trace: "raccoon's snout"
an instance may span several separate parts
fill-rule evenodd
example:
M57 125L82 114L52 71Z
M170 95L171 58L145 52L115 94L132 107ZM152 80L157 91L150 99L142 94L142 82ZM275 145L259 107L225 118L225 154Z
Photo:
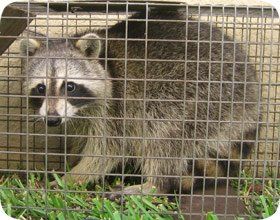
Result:
M61 118L57 112L53 112L55 113L48 113L49 116L48 117L44 119L45 123L47 123L48 126L53 126L51 127L58 126L62 123L62 119Z
M62 120L61 118L55 117L48 117L47 121L47 125L50 126L54 127L55 126L59 126L61 124Z

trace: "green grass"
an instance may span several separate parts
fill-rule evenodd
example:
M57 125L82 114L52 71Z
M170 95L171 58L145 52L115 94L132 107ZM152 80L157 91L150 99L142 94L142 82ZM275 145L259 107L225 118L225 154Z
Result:
M208 212L206 215L206 220L218 220L218 216L214 213L212 212Z
M239 194L243 201L245 205L247 213L244 214L248 215L250 220L261 219L266 218L274 214L276 210L279 203L280 195L280 179L274 178L273 175L266 175L270 179L264 181L257 179L252 178L252 176L244 171L241 174L241 179L240 183L237 181L232 181L232 185ZM212 212L208 212L206 216L206 220L219 220L218 216ZM236 217L235 220L243 220L246 218L240 217Z
M243 171L241 174L242 181L240 182L239 187L237 181L233 181L233 186L239 193L239 195L243 197L243 200L248 213L248 215L252 216L252 219L259 218L266 218L274 214L277 208L279 202L280 196L280 179L275 177L271 174L266 176L268 180L264 180L256 179L252 178L251 175Z
M16 176L1 178L0 200L7 214L15 218L22 219L45 219L54 220L103 219L112 219L116 220L123 219L133 219L137 220L152 219L173 219L174 215L179 219L183 219L179 212L177 203L170 202L166 197L156 197L151 195L143 196L131 195L133 196L125 196L122 204L117 201L113 201L103 198L101 194L91 192L88 190L89 184L74 184L72 183L64 184L57 175L54 176L57 181L59 186L55 189L51 189L47 181L48 190L46 191L41 185L44 181L41 176L37 175L31 174L28 182L28 187ZM96 187L95 190L102 192L101 188Z
M30 219L71 220L86 219L90 220L97 219L111 219L115 220L124 219L137 219L141 220L150 219L184 219L178 206L178 202L171 202L165 197L156 197L151 195L143 196L124 196L124 202L116 201L110 201L102 196L102 191L109 191L108 185L104 190L99 186L94 187L89 184L82 184L64 183L58 175L53 175L58 183L57 188L51 188L48 181L43 180L42 175L29 174L28 184L21 181L19 177L15 176L3 177L0 180L0 200L7 214L15 218L22 219ZM279 197L280 199L280 180L275 178L264 181L254 179L244 172L242 172L240 184L237 180L232 182L233 187L239 192L240 197L242 197L247 210L247 215L249 215L251 220L256 219L269 217L276 211ZM206 214L206 220L219 220L218 215L212 212ZM245 218L236 217L236 220L241 220ZM43 182L48 186L46 191Z

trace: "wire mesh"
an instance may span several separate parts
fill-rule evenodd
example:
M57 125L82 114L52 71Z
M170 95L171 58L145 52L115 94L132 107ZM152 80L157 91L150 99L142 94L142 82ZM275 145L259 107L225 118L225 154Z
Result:
M278 15L272 7L263 7L207 5L207 6L167 3L104 2L98 1L72 4L68 1L60 4L43 3L13 4L34 14L26 17L5 17L11 19L26 19L27 28L1 56L0 65L0 156L1 172L5 174L15 174L25 176L27 182L31 173L39 173L45 177L43 191L48 194L59 189L47 189L47 178L53 173L64 175L68 174L79 160L87 158L100 158L93 161L102 163L88 166L99 166L105 168L98 171L85 168L81 174L75 173L83 179L90 179L84 176L101 176L99 184L102 191L89 190L79 191L64 190L64 196L71 192L91 194L99 193L103 197L110 193L107 188L108 179L115 177L120 178L121 190L125 190L124 184L135 182L142 184L139 193L144 194L144 184L147 178L155 178L179 182L179 189L176 193L183 214L191 219L202 218L206 209L204 204L211 199L213 211L218 210L223 197L224 206L219 216L229 218L238 215L249 216L238 209L240 200L233 200L236 205L236 214L229 207L232 199L242 197L238 191L236 196L231 194L231 182L235 180L240 189L243 179L241 171L245 168L251 171L253 180L260 180L264 186L265 181L278 179L279 173L279 122L280 114L279 49L280 31ZM101 96L69 98L79 102L104 102L102 114L96 114L93 110L83 115L76 114L69 116L65 107L65 123L61 126L53 128L44 123L39 112L34 110L29 103L33 98L46 100L46 106L54 100L61 99L61 106L69 106L68 94L47 93L40 96L31 94L27 87L23 86L23 80L27 84L33 80L37 82L41 80L48 85L55 81L64 81L64 89L67 90L67 82L80 82L109 81L116 85L122 84L122 91L116 91L106 83L103 91L106 95L111 89L123 95L110 97ZM35 39L45 42L47 51L55 44L64 44L66 48L70 46L71 42L82 38L77 34L90 31L103 30L105 34L100 39L104 48L102 57L73 57L60 53L47 53L40 56L23 55L19 53L20 39ZM197 143L205 143L204 152L211 145L216 145L217 150L223 144L239 142L241 151L246 142L257 145L250 158L234 157L234 152L230 151L226 158L219 157L218 153L210 158L202 155L194 158ZM171 161L179 161L180 173L157 172L146 174L139 169L131 173L132 166L129 162L134 160L143 165L145 161L162 161L169 167ZM73 67L67 65L73 61L81 65L85 62L100 62L110 74L94 76L88 74L85 76L69 74ZM245 118L246 111L240 112L241 121L235 119L237 105L250 106L257 106L259 117L254 121L257 135L253 140L244 135L244 126L253 122ZM185 28L185 39L176 39L176 30L172 30L172 34L154 38L149 26L154 23L171 25L183 24ZM183 56L158 56L149 53L149 46L155 43L179 45L184 49ZM82 152L83 147L71 151L78 138L83 145L89 140L97 140L91 144L101 143L100 155ZM152 117L146 113L151 107L151 103L164 112L168 106L182 105L182 110L163 117ZM30 59L46 60L46 67L40 69L41 74L33 75L25 74L24 68L28 67ZM173 18L150 18L149 14L158 7L163 14L175 10L187 12L185 16ZM202 184L198 192L192 184L188 193L182 192L185 176L183 172L183 166L189 166L189 177L191 183L201 179ZM216 118L208 112L212 105L227 105L230 117L225 120L219 111ZM211 136L211 124L220 128L225 123L229 124L229 137ZM211 50L217 45L221 45L221 60L214 60L212 52L207 56L199 54L207 44ZM133 21L144 27L144 36L131 38L129 26ZM161 154L144 153L149 147L164 144L169 143L170 150ZM170 75L154 76L148 72L156 65L170 68ZM183 90L181 97L164 96L164 88L172 85ZM258 86L258 100L247 100L246 87ZM110 36L109 30L118 24L125 26L123 37ZM48 74L55 62L59 62L65 67L62 75ZM193 23L198 25L197 39L188 39L188 29ZM111 42L118 42L124 50L116 57L112 56ZM245 82L233 81L238 69L242 64L244 68ZM151 96L147 88L158 83L163 86L158 91L161 96ZM223 35L218 37L210 34L208 40L203 33L206 26L213 33L213 29L218 28ZM124 72L117 79L111 71L119 71L109 66L114 62L123 67ZM254 67L259 81L247 81L248 68ZM220 65L220 79L210 79L211 69L216 65ZM210 85L218 85L219 100L211 100ZM223 100L224 95L222 85L231 85L231 100ZM242 98L236 102L233 90L243 83ZM155 128L150 132L152 125L158 129L170 128L175 131L169 135L160 135ZM224 67L231 67L233 80L223 80ZM113 102L122 108L122 115L117 115L107 105ZM232 45L232 56L228 58L223 56L225 45ZM181 78L174 74L173 64L184 68ZM115 155L106 155L106 150L111 148L112 143L118 143L119 147L114 151ZM84 124L83 130L68 129L73 125L77 126L76 122L72 124L72 119ZM240 171L237 175L230 175L233 171L229 163L240 162L236 169ZM209 194L206 180L212 180L215 194ZM199 99L201 83L207 86L204 99ZM225 175L218 175L219 163L226 164ZM130 146L139 146L141 154L130 154ZM92 124L99 124L100 129L91 133L87 130ZM188 98L188 87L195 87L195 97ZM183 113L189 110L190 106L194 107L194 117L189 117ZM135 75L133 65L142 67L140 76ZM138 94L130 94L130 88L138 84ZM241 136L235 137L236 125L241 125ZM193 150L190 155L183 154L187 144ZM139 11L145 14L144 18L130 17ZM198 107L206 112L206 118L199 117ZM196 71L196 78L190 78L188 68ZM179 156L171 153L174 146L182 152ZM86 212L90 210L78 210L65 206L63 210ZM213 176L206 176L210 166L215 170ZM52 211L46 195L46 213ZM30 210L37 207L18 206L13 208ZM193 136L186 136L186 129L192 127ZM199 162L201 167L200 173L196 172L194 164ZM189 49L192 45L196 45L192 55L188 57ZM129 51L134 45L140 46L142 50ZM225 182L225 192L220 192L221 182ZM26 191L39 190L27 184ZM112 163L112 170L105 170L108 162ZM139 110L135 115L131 114L132 107ZM240 51L244 53L244 59L238 58ZM205 128L204 135L199 134L201 127ZM175 196L174 192L170 191L164 195ZM1 38L14 38L16 36L1 36ZM136 124L138 131L131 132ZM51 115L45 114L46 122ZM150 165L149 169L153 170L157 168ZM206 72L201 71L207 65ZM110 130L108 125L116 127ZM122 203L121 212L125 209ZM114 168L120 168L113 173ZM29 46L28 53L32 50ZM27 60L22 63L22 58ZM119 161L118 165L113 161Z

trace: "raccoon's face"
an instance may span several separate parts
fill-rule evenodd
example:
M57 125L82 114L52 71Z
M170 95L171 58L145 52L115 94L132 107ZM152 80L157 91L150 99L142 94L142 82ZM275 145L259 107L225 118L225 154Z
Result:
M30 57L28 60L25 71L28 76L25 85L29 93L29 98L30 104L34 109L38 110L39 115L43 117L48 126L58 126L66 120L76 115L80 110L90 106L91 108L98 104L98 101L111 96L111 83L107 78L107 73L101 64L96 60L90 60L85 58L98 58L101 48L101 43L96 34L87 34L77 41L72 43L66 48L64 43L60 41L54 42L50 42L47 50L45 46L41 43L33 39L25 40L21 40L21 54L26 55L27 49Z

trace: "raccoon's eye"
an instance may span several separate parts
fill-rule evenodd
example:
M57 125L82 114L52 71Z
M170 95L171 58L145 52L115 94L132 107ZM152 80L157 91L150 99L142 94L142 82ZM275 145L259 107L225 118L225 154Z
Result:
M69 92L73 92L74 91L76 87L75 83L71 82L68 82L67 85L67 91Z
M45 93L46 87L44 84L39 84L38 83L37 88L38 93L43 94Z

